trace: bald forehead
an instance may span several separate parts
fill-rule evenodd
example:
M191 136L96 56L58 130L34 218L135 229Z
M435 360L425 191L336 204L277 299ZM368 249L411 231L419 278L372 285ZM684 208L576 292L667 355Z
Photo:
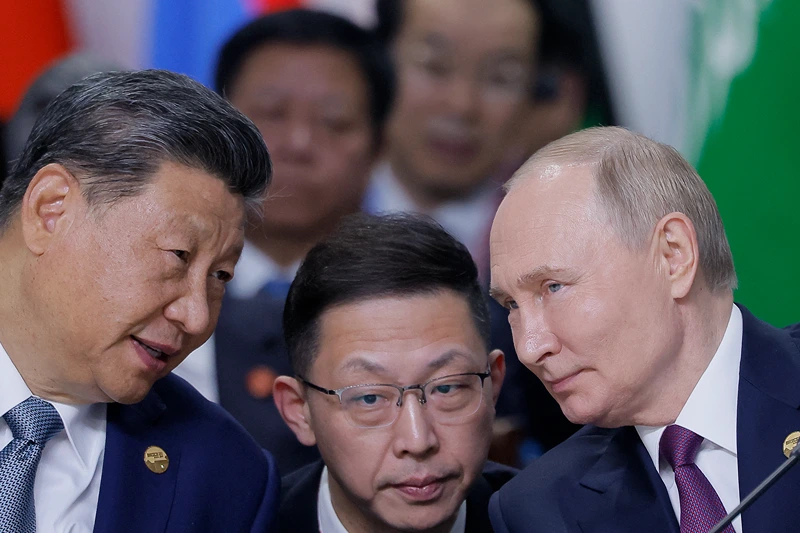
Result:
M507 196L524 187L529 194L531 189L541 190L542 188L551 189L562 187L572 188L577 187L594 188L594 173L597 165L593 162L550 159L546 160L536 160L532 158L520 167L506 185Z

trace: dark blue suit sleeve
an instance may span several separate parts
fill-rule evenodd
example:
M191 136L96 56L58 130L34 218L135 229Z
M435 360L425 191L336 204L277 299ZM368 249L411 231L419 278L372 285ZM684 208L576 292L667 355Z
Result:
M489 515L492 526L495 533L509 533L509 532L503 519L499 492L495 492L490 499L489 506Z
M280 498L280 477L276 462L270 453L265 450L264 454L268 462L268 477L261 505L255 518L251 533L268 533L276 530L276 521Z

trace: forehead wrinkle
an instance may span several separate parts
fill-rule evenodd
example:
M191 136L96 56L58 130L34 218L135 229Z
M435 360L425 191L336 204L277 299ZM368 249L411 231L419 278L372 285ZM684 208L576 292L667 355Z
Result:
M464 359L471 362L471 355L458 348L454 348L449 350L448 350L435 359L431 361L427 364L428 369L433 370L438 370L446 366L456 359Z
M376 362L361 356L356 356L349 359L341 368L342 371L364 371L372 373L378 373L385 374L387 371L386 367Z
M549 265L542 265L536 267L529 271L519 275L516 281L517 285L528 285L555 274L560 274L566 272L566 269Z

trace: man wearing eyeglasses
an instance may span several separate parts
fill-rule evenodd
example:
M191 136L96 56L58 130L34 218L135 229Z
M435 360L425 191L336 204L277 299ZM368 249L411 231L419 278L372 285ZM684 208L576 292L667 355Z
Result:
M291 287L284 313L284 334L295 377L281 376L275 383L274 396L280 413L302 443L317 446L323 459L284 478L279 522L280 531L335 533L407 531L464 533L492 531L487 516L488 497L514 475L515 470L486 462L492 434L494 407L506 370L502 351L489 351L489 321L487 304L477 277L477 269L467 249L432 221L411 215L372 216L358 215L348 218L338 230L308 253Z

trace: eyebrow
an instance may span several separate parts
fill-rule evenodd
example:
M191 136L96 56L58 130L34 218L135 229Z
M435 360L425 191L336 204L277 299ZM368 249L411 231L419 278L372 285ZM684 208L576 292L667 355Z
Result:
M516 281L515 285L519 285L523 286L532 284L546 277L556 274L561 274L568 271L567 269L550 265L541 265L519 276ZM499 301L508 296L506 292L497 286L494 285L489 288L489 293L492 298Z
M384 374L385 375L389 373L387 368L380 364L359 356L351 359L342 367L342 371L361 370L372 373ZM438 370L446 366L455 359L460 358L467 360L471 360L471 354L459 348L454 348L444 352L435 359L427 363L426 367L430 370Z
M447 351L426 365L429 370L438 370L444 367L450 363L455 359L460 358L470 360L471 358L469 353L465 353L462 349L455 348Z
M372 373L387 373L387 369L382 365L380 364L362 357L356 357L349 360L342 368L343 371L360 370Z

